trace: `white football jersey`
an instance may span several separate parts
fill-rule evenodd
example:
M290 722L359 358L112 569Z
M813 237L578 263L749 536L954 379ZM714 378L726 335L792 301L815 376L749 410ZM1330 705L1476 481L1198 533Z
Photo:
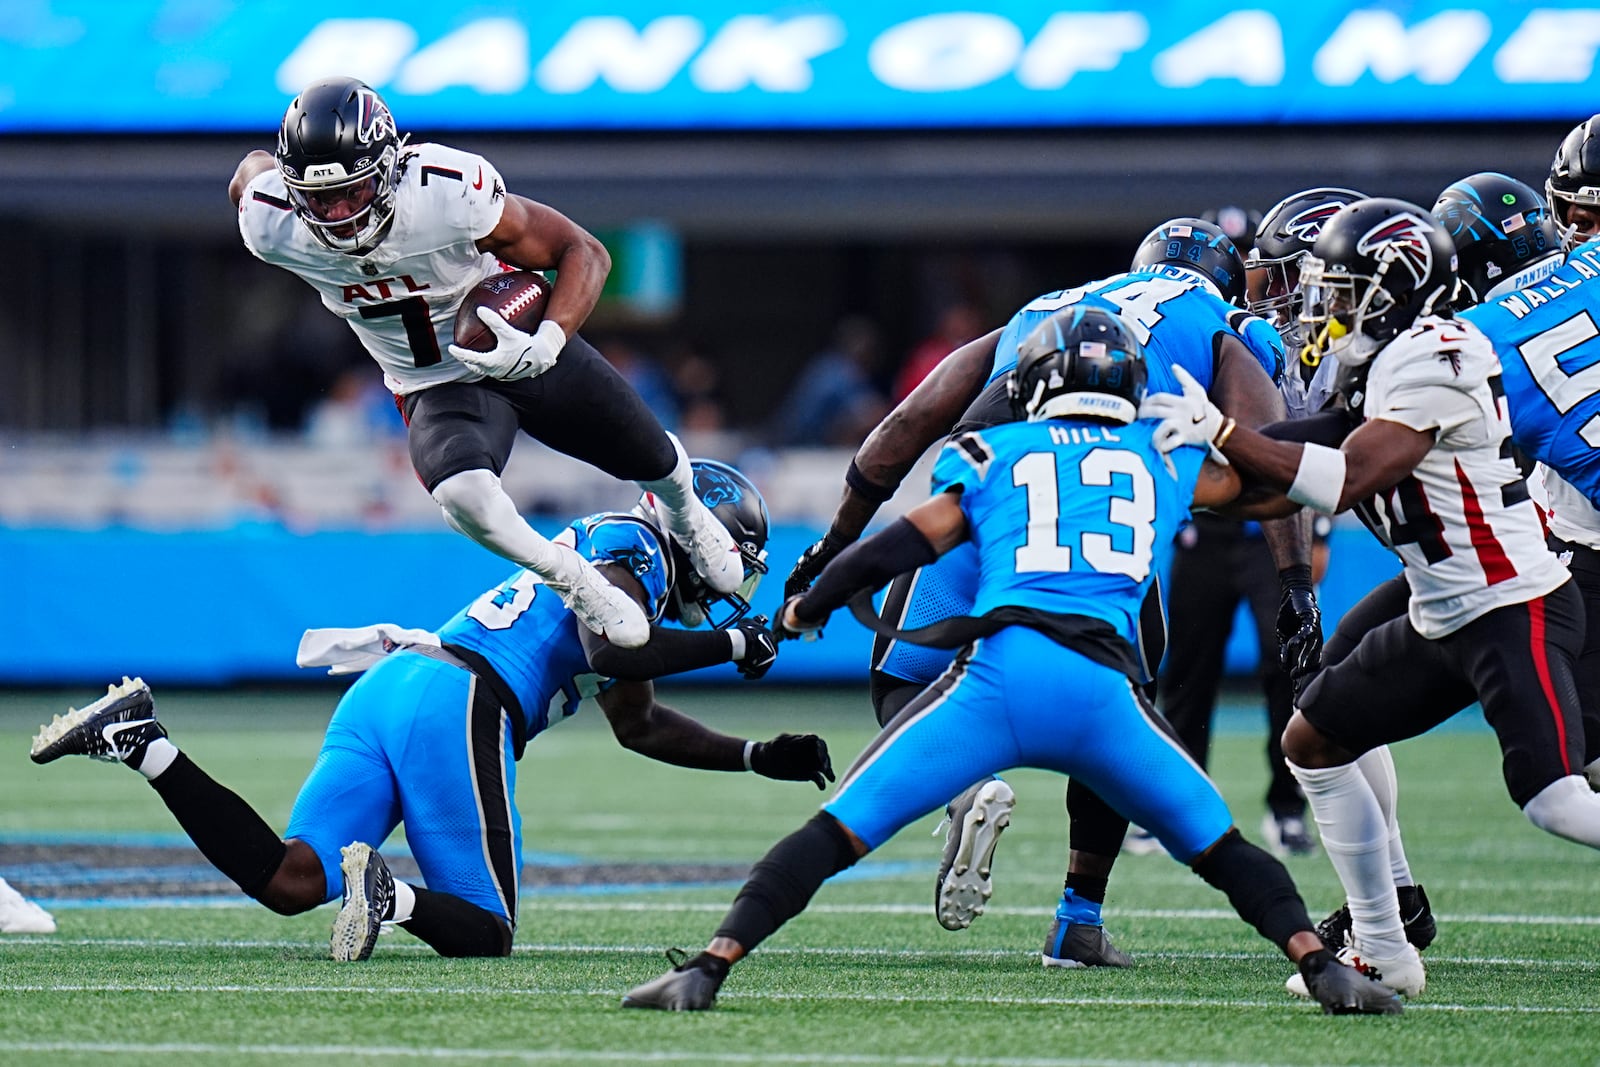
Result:
M1566 581L1569 575L1549 549L1527 486L1511 458L1509 419L1499 382L1500 364L1489 340L1472 324L1428 316L1389 343L1374 357L1362 410L1366 420L1390 420L1420 431L1436 431L1436 442L1411 474L1394 487L1361 504L1403 561L1411 595L1408 618L1423 637L1440 638L1493 609L1541 597Z
M401 396L452 380L476 380L482 376L450 357L456 310L466 293L486 276L504 269L494 255L480 251L475 243L493 230L502 216L506 192L500 174L482 156L427 142L405 148L396 182L394 216L387 236L365 256L347 254L322 246L296 217L277 167L269 168L251 181L239 203L239 226L245 245L257 258L295 273L320 293L325 306L346 321L383 370L387 387Z
M1565 541L1600 549L1600 514L1585 494L1544 464L1538 464L1538 471L1543 477L1545 500L1541 503L1546 509L1550 532Z

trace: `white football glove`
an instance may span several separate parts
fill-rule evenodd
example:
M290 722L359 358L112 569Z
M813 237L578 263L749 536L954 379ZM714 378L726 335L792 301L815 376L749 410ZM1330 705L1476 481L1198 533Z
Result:
M1173 366L1183 394L1158 393L1148 394L1139 407L1139 419L1156 419L1161 421L1151 440L1161 453L1166 454L1183 445L1199 445L1207 447L1212 461L1227 466L1229 462L1212 443L1224 424L1224 416L1209 399L1203 387L1181 366Z
M487 377L505 380L527 379L539 376L554 366L568 339L563 329L556 323L548 319L541 322L536 332L529 334L513 326L489 307L477 307L476 315L495 335L496 347L488 352L479 352L453 344L449 345L449 352L455 359Z

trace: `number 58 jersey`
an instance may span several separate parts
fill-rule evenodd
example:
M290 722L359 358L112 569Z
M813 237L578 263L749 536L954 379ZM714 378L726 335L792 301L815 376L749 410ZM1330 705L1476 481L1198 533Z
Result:
M1022 606L1050 613L1089 616L1107 621L1135 648L1139 611L1149 585L1171 551L1174 536L1188 514L1204 452L1191 446L1177 449L1168 464L1150 441L1157 424L1151 420L1115 426L1084 420L1049 420L1006 424L964 434L945 445L935 464L933 492L957 491L979 558L979 588L972 614L982 616L1002 606Z
M418 144L404 149L395 185L394 214L388 234L369 253L359 256L332 250L320 244L294 214L286 188L276 166L255 177L240 199L238 222L245 246L259 259L292 272L320 293L324 305L348 324L383 371L387 387L400 396L446 382L480 377L448 354L457 307L474 285L501 268L495 256L478 250L476 243L498 225L507 195L499 174L484 157L436 144Z

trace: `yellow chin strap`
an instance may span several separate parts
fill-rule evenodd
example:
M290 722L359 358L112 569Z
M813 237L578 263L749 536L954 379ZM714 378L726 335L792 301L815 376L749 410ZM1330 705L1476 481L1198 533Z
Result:
M1302 349L1299 355L1300 362L1306 366L1314 368L1319 365L1329 343L1341 339L1349 332L1337 319L1330 318L1319 333L1312 337Z

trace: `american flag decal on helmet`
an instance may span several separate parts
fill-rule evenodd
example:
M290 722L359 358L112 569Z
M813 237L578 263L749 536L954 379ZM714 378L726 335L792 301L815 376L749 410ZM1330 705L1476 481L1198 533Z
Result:
M1435 226L1410 212L1404 212L1384 220L1365 233L1357 243L1356 249L1359 254L1375 254L1379 260L1398 264L1406 270L1416 285L1421 285L1433 271L1433 251L1427 236L1435 230Z

